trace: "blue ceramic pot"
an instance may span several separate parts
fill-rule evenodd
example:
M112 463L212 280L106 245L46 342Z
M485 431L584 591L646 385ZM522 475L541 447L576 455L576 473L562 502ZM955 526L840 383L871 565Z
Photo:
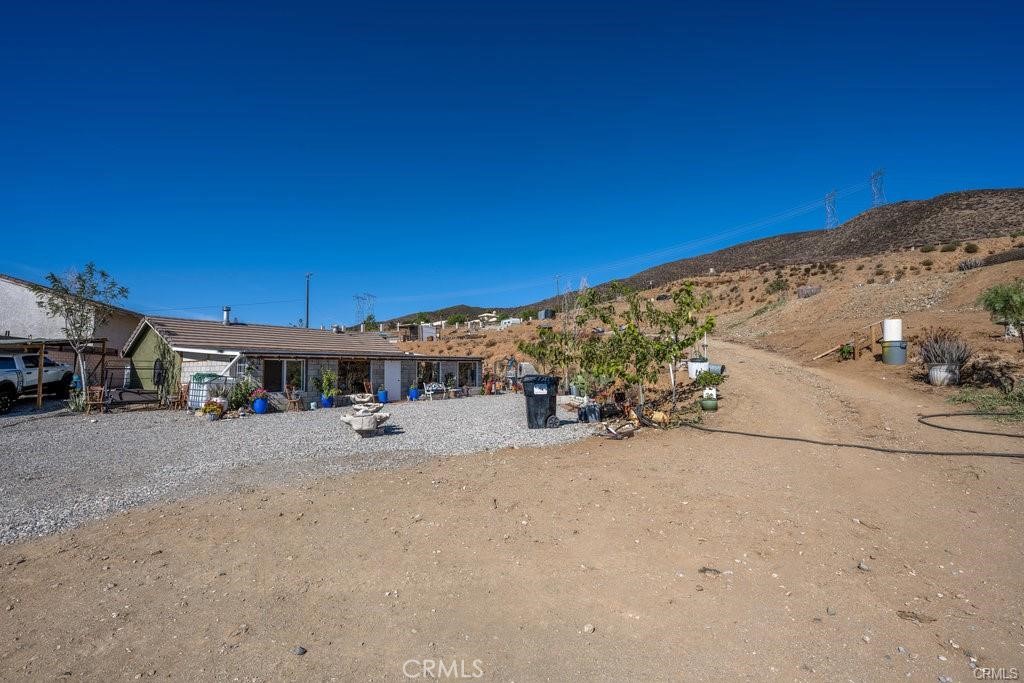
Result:
M409 391L408 396L410 400L418 400L419 392L418 388L410 388Z
M322 408L332 408L334 405L334 398L325 395L321 395L320 402Z
M388 392L385 390L381 390L377 392L377 398L379 403L384 404L388 403Z
M268 412L268 400L264 398L259 398L254 400L252 405L254 413L259 414L264 414Z

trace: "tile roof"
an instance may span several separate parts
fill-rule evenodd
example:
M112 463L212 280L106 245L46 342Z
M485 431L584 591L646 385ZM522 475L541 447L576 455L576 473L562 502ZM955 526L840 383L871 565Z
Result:
M151 316L146 316L123 347L126 354L130 351L146 326L151 326L171 347L252 354L281 354L399 358L411 355L398 349L378 332L337 331L257 324L235 323L228 325L213 321Z

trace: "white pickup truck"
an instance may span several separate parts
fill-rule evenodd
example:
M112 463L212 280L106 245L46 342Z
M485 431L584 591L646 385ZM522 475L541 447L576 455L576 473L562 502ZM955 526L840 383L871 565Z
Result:
M35 394L39 375L39 354L13 354L0 352L0 413L8 412L20 395ZM67 398L73 377L73 366L53 361L44 355L42 376L45 393L54 393L60 398Z

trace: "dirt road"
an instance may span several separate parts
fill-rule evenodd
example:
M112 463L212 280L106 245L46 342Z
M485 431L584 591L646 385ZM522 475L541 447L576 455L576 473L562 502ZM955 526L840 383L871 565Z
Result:
M233 493L121 514L67 534L0 548L0 678L112 679L141 677L258 680L405 679L479 673L486 680L713 680L722 678L864 680L890 678L974 680L970 665L1024 669L1024 461L1009 458L909 456L686 431L648 431L624 443L594 439L549 449L518 449L438 460L410 470L368 472L295 487ZM907 448L1022 451L1021 439L954 434L920 426L916 414L949 410L939 397L888 384L882 366L862 377L805 368L765 352L730 345L715 357L730 369L721 410L708 425Z

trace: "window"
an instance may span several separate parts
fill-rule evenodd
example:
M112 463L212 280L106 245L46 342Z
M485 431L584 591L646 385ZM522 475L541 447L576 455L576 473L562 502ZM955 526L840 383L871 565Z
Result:
M468 386L472 387L478 385L476 374L476 363L472 362L459 362L458 367L458 380L459 386Z
M44 367L55 367L59 365L60 364L55 361L54 361L48 357L44 357Z
M263 387L270 392L283 392L286 386L294 387L300 390L305 390L305 383L304 360L268 360L263 362Z
M15 370L16 366L14 358L10 356L0 356L0 370Z
M364 393L365 389L365 383L369 383L371 375L370 370L370 361L356 360L349 361L339 361L338 377L339 375L338 386L343 394L360 393Z
M22 355L22 361L26 369L33 369L38 368L38 356L34 355Z
M440 382L440 362L421 361L417 363L417 384L421 387L427 383L436 382Z

